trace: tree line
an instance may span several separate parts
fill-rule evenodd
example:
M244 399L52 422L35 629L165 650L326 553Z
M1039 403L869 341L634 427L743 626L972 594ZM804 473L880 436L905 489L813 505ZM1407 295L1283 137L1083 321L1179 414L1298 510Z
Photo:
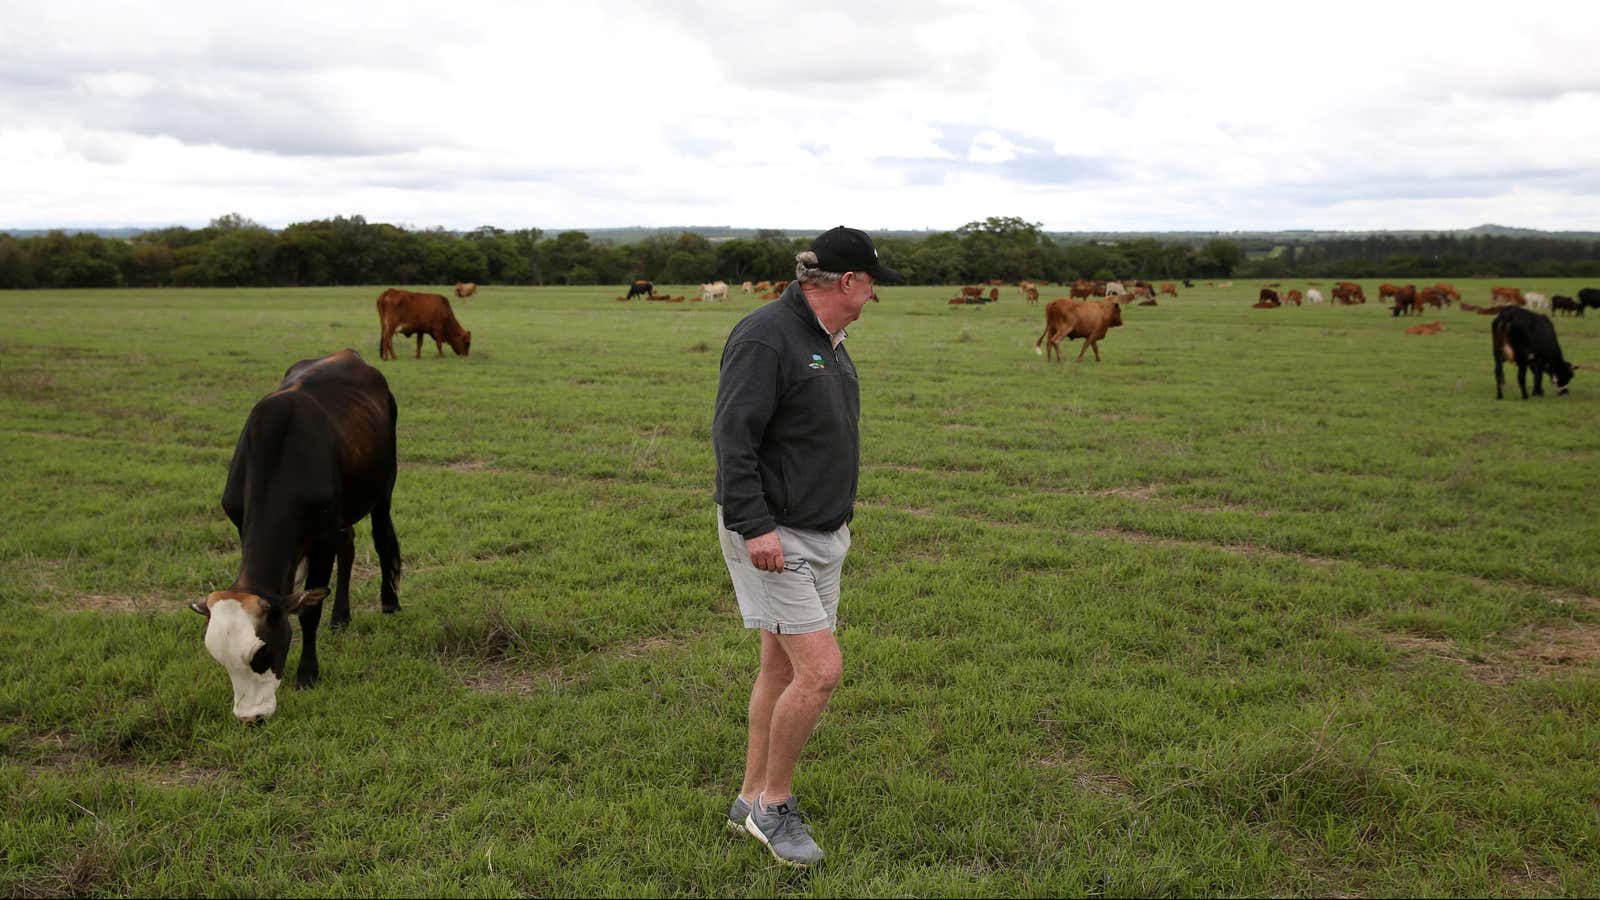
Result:
M308 221L274 231L234 213L196 229L174 226L123 238L57 231L31 238L0 234L0 288L315 286L475 282L487 284L566 285L623 284L639 278L671 284L792 278L795 255L809 243L776 230L757 231L753 237L713 241L691 231L652 235L626 245L594 240L586 232L482 227L462 234L438 229L412 230L355 216ZM884 237L878 241L881 256L914 284L970 284L989 280L1160 279L1254 277L1600 276L1600 241L1484 235L1369 236L1282 243L1218 238L1188 242L1145 237L1127 240L1061 241L1020 218L992 217L951 231L913 238Z

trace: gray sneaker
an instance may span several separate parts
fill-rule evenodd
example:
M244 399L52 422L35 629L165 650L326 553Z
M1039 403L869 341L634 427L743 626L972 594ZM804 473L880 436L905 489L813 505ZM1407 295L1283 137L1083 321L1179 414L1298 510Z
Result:
M726 826L730 832L741 834L746 833L744 823L752 808L737 794L728 813Z
M744 821L745 829L763 843L780 863L797 868L805 869L820 862L825 854L813 839L799 809L797 796L780 803L769 805L759 802Z

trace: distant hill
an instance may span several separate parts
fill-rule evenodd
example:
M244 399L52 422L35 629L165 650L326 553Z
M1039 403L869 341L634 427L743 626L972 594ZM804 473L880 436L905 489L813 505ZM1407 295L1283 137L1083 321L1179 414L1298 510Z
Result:
M1469 237L1483 236L1584 241L1600 240L1600 231L1553 231L1488 224L1465 229L1366 230L1312 230L1308 229L1219 231L1046 231L1050 237L1067 242L1117 242L1144 239L1188 243L1219 239L1254 242L1301 243L1382 235L1402 237L1440 236ZM792 240L814 237L818 230L784 228L764 229L723 226L688 225L661 227L638 226L606 228L544 229L551 236L564 230L584 231L594 240L614 244L630 244L655 235L672 238L683 232L696 233L714 242L754 238L759 231L779 231ZM128 239L152 229L127 227L110 228L5 229L0 232L19 238L41 236L57 230L70 234L91 233L107 238ZM880 238L919 239L948 230L928 229L913 230L869 229Z

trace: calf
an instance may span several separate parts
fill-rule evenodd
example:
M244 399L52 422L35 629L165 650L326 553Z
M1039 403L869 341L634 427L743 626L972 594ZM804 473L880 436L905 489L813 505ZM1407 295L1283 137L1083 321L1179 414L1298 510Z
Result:
M630 287L626 296L626 300L630 300L637 296L649 298L654 294L654 287L653 283L647 280L635 280Z
M1534 372L1534 396L1543 396L1542 376L1549 373L1558 393L1564 395L1577 367L1564 360L1553 325L1548 317L1514 306L1500 309L1491 326L1498 400L1503 398L1504 362L1515 361L1518 368L1518 381L1524 401L1529 395L1526 384L1526 372L1531 367Z
M417 344L416 357L419 358L425 336L430 336L436 341L436 349L442 358L442 344L448 342L457 356L468 356L470 351L471 332L462 329L455 317L449 301L441 295L388 289L377 298L376 306L380 319L380 359L397 359L391 340L396 331L407 337L415 335Z
M1111 327L1120 327L1123 323L1119 304L1096 301L1076 301L1066 298L1058 298L1047 305L1045 331L1036 342L1035 351L1047 357L1053 351L1057 362L1061 361L1060 343L1065 339L1084 338L1086 343L1075 361L1081 361L1086 351L1093 347L1097 363L1101 359L1097 345ZM1041 351L1041 344L1046 344L1045 349Z
M349 585L354 556L353 525L370 514L374 542L380 563L382 610L388 614L400 610L396 589L403 563L389 510L397 471L396 438L397 406L382 374L350 348L320 359L301 360L288 369L278 389L255 404L237 441L222 498L223 509L238 531L243 556L238 576L227 590L214 592L190 607L207 618L204 642L209 654L227 669L233 686L233 714L246 723L272 716L292 637L288 615L299 615L303 644L295 686L308 689L319 679L316 636L335 561L339 564L332 626L339 630L349 624ZM305 572L304 590L296 591L297 570Z

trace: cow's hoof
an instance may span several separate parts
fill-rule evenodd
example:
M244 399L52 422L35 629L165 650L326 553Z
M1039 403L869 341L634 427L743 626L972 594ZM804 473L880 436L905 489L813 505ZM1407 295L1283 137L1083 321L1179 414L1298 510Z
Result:
M351 620L349 616L337 616L337 615L332 618L330 625L331 629L336 632L343 631L349 627Z
M319 673L314 672L312 673L298 673L296 679L296 689L309 689L315 687L319 679Z
M388 615L398 613L401 608L397 603L396 605L382 607L382 613Z

